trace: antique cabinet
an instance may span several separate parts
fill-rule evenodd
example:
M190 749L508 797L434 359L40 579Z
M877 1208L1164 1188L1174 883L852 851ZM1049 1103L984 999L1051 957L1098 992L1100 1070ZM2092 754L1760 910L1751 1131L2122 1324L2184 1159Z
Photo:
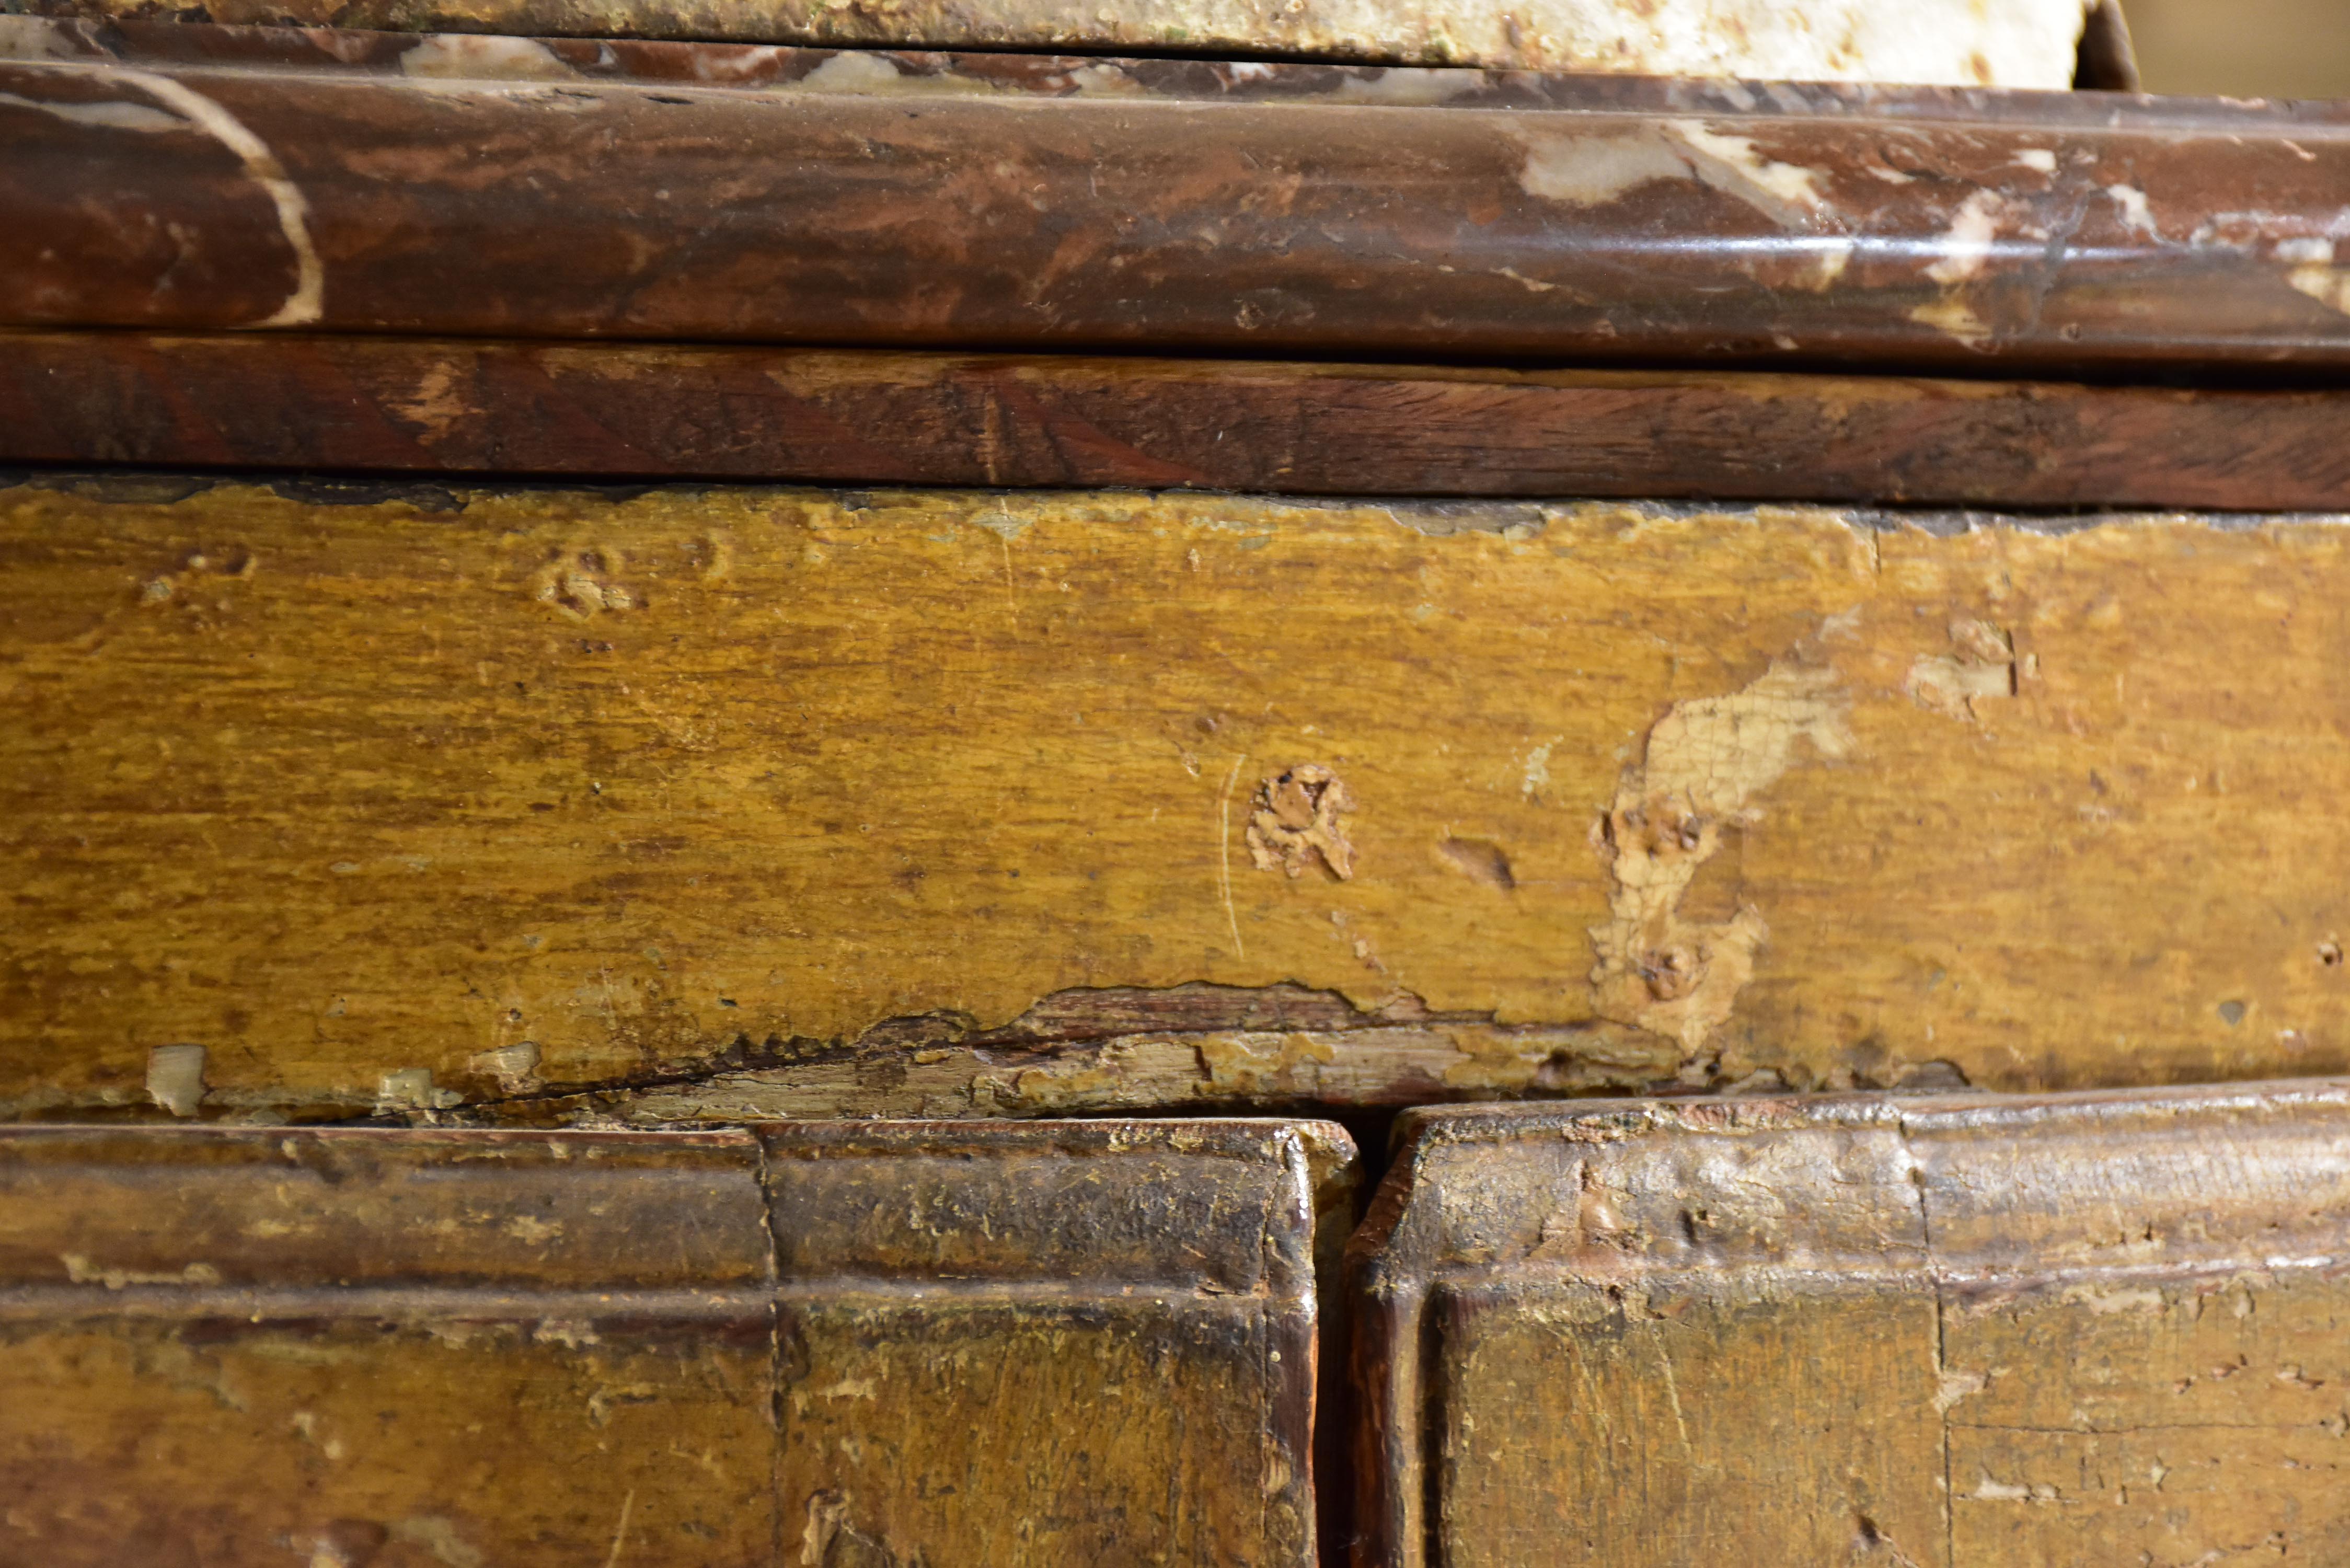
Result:
M390 5L0 17L0 1562L723 1564L2218 1562L2350 1553L2339 1485L2350 977L2337 795L2349 766L2349 271L2350 120L2339 108L2074 92L1587 75L1562 33L1388 36L1310 6L1242 23L924 10ZM2126 86L2126 40L2099 7L2078 54L2085 88Z

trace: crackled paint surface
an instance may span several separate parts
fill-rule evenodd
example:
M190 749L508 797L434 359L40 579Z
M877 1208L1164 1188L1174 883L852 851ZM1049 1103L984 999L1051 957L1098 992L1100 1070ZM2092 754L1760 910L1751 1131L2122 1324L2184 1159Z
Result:
M1918 1075L2017 1087L2333 1070L2350 1058L2349 915L2327 782L2340 770L2350 535L2327 520L2087 519L2066 532L1811 510L1472 504L1310 505L1201 496L768 491L354 494L124 481L110 489L21 486L0 497L1 729L0 1093L14 1114L443 1115L497 1102L566 1115L612 1111L577 1096L619 1088L663 1115L1010 1112L1189 1103L1368 1102L1671 1082L1898 1083Z

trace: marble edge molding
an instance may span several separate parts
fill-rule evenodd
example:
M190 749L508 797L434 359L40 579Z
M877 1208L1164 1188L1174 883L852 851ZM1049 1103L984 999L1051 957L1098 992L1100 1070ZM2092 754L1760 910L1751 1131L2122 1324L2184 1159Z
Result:
M303 328L374 334L1495 361L1909 367L1982 373L2309 372L2350 363L2350 269L2334 256L2350 133L2338 109L2050 95L1776 88L1163 61L1113 63L769 51L785 92L577 73L546 42L467 40L476 76L107 57L101 30L18 20L0 67L0 327L186 331ZM299 47L377 59L382 40L306 34ZM1096 91L1087 73L1132 71L1174 90ZM931 89L1000 70L1028 90Z

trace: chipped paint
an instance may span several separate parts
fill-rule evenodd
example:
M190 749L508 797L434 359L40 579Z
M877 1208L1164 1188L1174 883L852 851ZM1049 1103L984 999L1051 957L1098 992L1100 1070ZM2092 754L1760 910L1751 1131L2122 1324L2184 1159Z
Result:
M1344 782L1327 766L1304 763L1262 781L1253 799L1245 839L1253 864L1258 870L1281 870L1294 879L1316 864L1339 881L1349 880L1354 875L1355 853L1342 819L1356 807Z
M463 1096L457 1091L437 1088L432 1070L425 1068L403 1068L382 1074L377 1093L376 1114L384 1115L412 1111L432 1111L452 1109L463 1104Z
M1919 708L1972 722L1981 717L1978 702L2008 699L2015 694L2020 674L2011 633L1979 619L1964 618L1952 622L1949 629L1954 653L1919 656L1912 661L1904 682L1904 691Z
M120 1291L131 1286L217 1286L223 1278L215 1266L203 1262L190 1262L178 1271L147 1271L107 1267L94 1262L86 1255L67 1252L58 1259L73 1284L98 1284L109 1291Z
M1751 685L1728 696L1678 703L1651 729L1639 763L1626 770L1610 809L1595 824L1594 837L1611 870L1610 919L1589 929L1597 960L1589 975L1599 1014L1676 1039L1693 1060L1729 1016L1769 930L1761 910L1742 900L1729 920L1709 922L1686 919L1679 908L1700 868L1720 853L1725 830L1744 830L1762 819L1756 800L1805 753L1830 761L1844 759L1852 746L1847 699L1832 668L1787 659L1775 662Z
M151 1102L179 1117L196 1116L205 1095L204 1073L207 1054L205 1047L198 1044L172 1044L155 1047L150 1051L144 1087Z
M540 1086L541 1050L536 1042L523 1041L479 1053L471 1058L471 1064L478 1071L494 1079L503 1093L511 1096L527 1094Z

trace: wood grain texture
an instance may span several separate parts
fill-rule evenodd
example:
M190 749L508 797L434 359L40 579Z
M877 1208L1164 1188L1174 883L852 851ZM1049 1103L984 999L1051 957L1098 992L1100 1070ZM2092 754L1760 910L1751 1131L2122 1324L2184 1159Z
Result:
M1398 1129L1403 1150L1354 1250L1358 1366L1369 1407L1362 1563L1679 1565L1711 1561L1943 1565L2334 1559L2350 1548L2350 1506L2345 1506L2342 1326L2350 1311L2350 1193L2343 1154L2350 1087L2303 1084L2038 1099L1849 1097L1410 1112Z
M1384 1104L1669 1084L2042 1087L2334 1071L2350 1063L2349 924L2327 781L2339 770L2350 535L2329 520L2111 517L2046 525L1988 517L1590 504L1294 504L1218 496L771 491L406 493L116 480L25 484L0 494L0 1094L15 1116L1026 1115L1091 1107ZM1285 840L1284 776L1325 768L1346 868Z
M351 68L88 55L93 32L18 19L0 70L0 325L188 331L261 327L439 335L1554 361L1858 362L2060 374L2138 366L2335 369L2350 352L2350 287L2332 249L2350 136L2337 108L2028 94L1690 82L1194 63L1007 68L966 57L797 54L738 75L741 49L707 57L700 80L650 82L600 64L601 50L507 39L436 54L350 38Z
M0 462L429 473L718 478L927 485L1179 487L1295 494L1789 499L2041 507L2142 505L2241 510L2323 509L2350 504L2350 396L2338 391L2161 388L1740 372L1537 371L1457 368L933 354L229 334L202 337L24 332L0 335Z
M723 1134L13 1129L0 1146L0 1556L57 1565L298 1561L358 1568L631 1562L895 1567L951 1562L1241 1563L1311 1562L1316 1209L1344 1223L1350 1146L1335 1127L1229 1123L770 1127Z

